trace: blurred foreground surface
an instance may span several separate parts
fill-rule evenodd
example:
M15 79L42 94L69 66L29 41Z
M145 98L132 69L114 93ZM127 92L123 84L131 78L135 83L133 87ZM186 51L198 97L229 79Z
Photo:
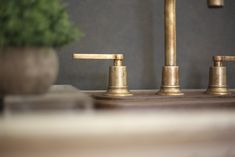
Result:
M139 98L138 94L132 98L146 109L120 109L98 110L93 106L97 101L73 87L66 85L52 87L49 92L43 95L31 96L6 96L3 101L4 105L4 109L0 116L0 156L7 157L101 157L184 157L235 157L235 111L232 107L228 108L225 103L215 109L215 103L208 108L201 107L206 104L206 99L195 98L202 102L200 106L197 102L197 107L190 107L191 101L187 101L187 105L180 99L170 98L164 100L174 102L176 106L172 105L165 110L161 110L161 107L150 108L147 103L154 99L166 107L167 104L155 98L157 96L150 96L142 101L142 97ZM109 99L108 102L114 103L119 100ZM121 101L130 103L134 100L129 100ZM93 92L86 91L89 95ZM216 98L217 101L223 98ZM232 96L229 100L234 100ZM234 106L232 102L229 103ZM186 108L181 106L188 106Z
M3 114L0 118L0 154L4 157L53 157L109 157L154 157L158 156L165 157L194 157L198 156L203 157L231 157L235 156L235 111L188 111L146 111L94 111L78 112L76 111L68 113L60 112L40 112L32 114L28 113L20 114Z

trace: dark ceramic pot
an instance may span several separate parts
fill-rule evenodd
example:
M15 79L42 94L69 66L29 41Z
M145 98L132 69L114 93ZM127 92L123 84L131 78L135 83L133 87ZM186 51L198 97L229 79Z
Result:
M53 84L57 77L58 69L58 58L56 53L54 49L48 48L4 48L0 50L0 95L17 94L21 95L28 94L41 94L47 92L50 86Z

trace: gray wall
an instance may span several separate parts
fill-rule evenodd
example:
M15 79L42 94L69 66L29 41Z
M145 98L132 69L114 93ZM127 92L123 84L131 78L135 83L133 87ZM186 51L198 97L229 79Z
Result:
M75 42L60 49L59 48L60 66L60 71L57 84L71 84L81 89L105 89L108 76L108 66L113 63L110 61L84 61L72 59L72 53L78 51L84 53L110 53L119 52L125 54L125 64L127 65L129 74L128 80L130 89L152 89L159 88L161 80L161 69L164 62L164 0L67 0L68 10L71 15L71 19L80 26L85 35L79 42ZM181 84L182 88L206 88L208 84L208 71L209 67L212 63L211 59L213 55L235 55L235 0L225 0L225 7L222 9L211 9L207 8L207 0L177 0L177 62L181 69ZM235 64L230 63L228 68L229 76L229 83L230 87L235 87Z

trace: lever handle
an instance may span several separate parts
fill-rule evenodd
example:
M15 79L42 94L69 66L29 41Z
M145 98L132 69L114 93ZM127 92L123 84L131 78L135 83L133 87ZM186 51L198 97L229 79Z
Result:
M73 58L76 59L105 59L103 60L108 59L119 60L123 60L124 56L123 58L123 54L87 54L75 53L74 55L73 53Z
M214 61L218 61L222 62L227 61L235 61L235 56L214 56L213 59Z
M235 61L235 56L215 56L213 57L214 65L215 66L222 66L224 61L225 62Z
M73 53L73 58L76 59L90 59L94 60L92 59L96 60L94 59L101 60L114 60L114 66L122 66L123 62L124 56L123 54L89 54L75 53L74 55Z

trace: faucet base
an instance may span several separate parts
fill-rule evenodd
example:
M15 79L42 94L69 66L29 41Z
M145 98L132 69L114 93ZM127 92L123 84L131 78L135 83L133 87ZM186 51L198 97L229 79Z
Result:
M231 94L228 89L227 87L209 87L207 91L206 90L206 94L212 95L216 95L220 96L227 95Z
M179 67L177 66L164 66L162 70L162 85L160 91L156 94L160 95L171 96L178 96L183 95L185 94L181 92L179 82Z
M104 96L113 97L119 97L132 96L133 94L129 92L130 91L126 88L128 87L124 88L116 88L108 89L106 93L105 92Z
M209 86L206 92L207 94L214 95L226 95L230 94L230 93L227 87L227 80L226 67L224 66L212 66L214 67L210 67L209 74Z
M158 93L157 91L157 95L166 96L181 96L185 94L181 92L180 87L178 87L174 86L176 87L171 86L173 87L168 87L164 86L163 88L163 85Z
M109 71L109 82L107 92L103 95L106 96L115 96L120 97L130 96L134 95L130 93L128 89L127 76L127 71L126 66L110 66Z

